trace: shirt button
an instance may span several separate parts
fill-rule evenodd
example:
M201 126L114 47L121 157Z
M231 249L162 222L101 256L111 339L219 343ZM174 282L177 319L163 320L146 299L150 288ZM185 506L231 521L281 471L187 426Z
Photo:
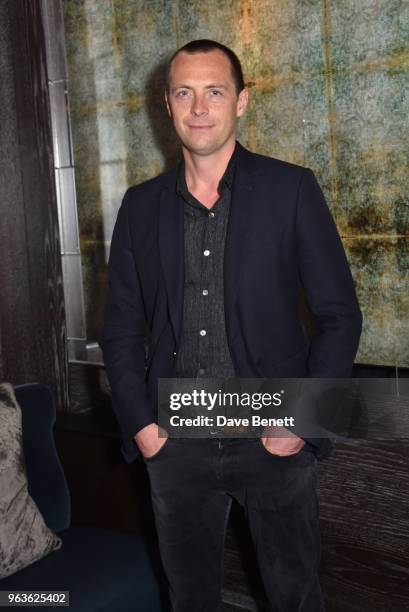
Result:
M205 336L207 332L205 331L207 330L200 330L200 334L201 336Z
M206 249L207 250L204 250L203 254L205 255L203 256L207 256L206 257L210 255L210 250Z
M208 294L208 290L206 289L205 289L202 291L202 295L205 296L209 295Z
M201 368L198 371L198 375L201 376L205 375L206 372L205 369Z
M208 215L210 218L214 218L215 217L215 213L212 211L210 211Z

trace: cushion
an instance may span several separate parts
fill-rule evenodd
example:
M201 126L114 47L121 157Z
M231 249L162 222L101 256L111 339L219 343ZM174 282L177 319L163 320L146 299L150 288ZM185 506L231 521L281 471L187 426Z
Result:
M22 442L21 410L16 400L12 385L4 382L0 387L0 578L6 577L61 547L62 541L46 525L40 511L28 492L26 472Z

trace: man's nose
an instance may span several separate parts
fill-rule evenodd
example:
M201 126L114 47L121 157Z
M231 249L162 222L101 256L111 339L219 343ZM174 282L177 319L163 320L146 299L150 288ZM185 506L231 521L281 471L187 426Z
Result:
M207 108L204 97L203 96L195 95L193 101L191 111L195 116L199 116L207 113Z

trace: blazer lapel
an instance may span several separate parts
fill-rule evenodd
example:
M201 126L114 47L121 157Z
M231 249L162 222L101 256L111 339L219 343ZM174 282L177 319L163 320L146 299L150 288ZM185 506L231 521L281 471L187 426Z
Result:
M235 335L231 325L234 320L233 311L238 291L245 252L246 236L251 220L251 200L253 188L253 155L237 143L238 148L234 182L229 220L226 239L224 262L224 291L226 322L230 338Z
M160 197L159 240L160 257L162 267L164 274L169 306L169 313L176 343L178 343L180 334L183 311L184 263L184 239L183 216L183 208L180 204L174 185L170 185L162 190Z

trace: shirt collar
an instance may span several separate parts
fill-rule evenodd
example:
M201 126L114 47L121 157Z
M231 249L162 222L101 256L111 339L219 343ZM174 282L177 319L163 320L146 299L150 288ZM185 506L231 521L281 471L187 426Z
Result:
M220 196L224 187L227 187L231 192L233 184L237 153L237 142L235 148L226 168L225 172L219 182L218 187L218 192ZM188 196L188 195L192 197L189 191L186 183L185 174L185 165L183 159L180 164L179 170L177 178L176 189L178 194L184 197Z

